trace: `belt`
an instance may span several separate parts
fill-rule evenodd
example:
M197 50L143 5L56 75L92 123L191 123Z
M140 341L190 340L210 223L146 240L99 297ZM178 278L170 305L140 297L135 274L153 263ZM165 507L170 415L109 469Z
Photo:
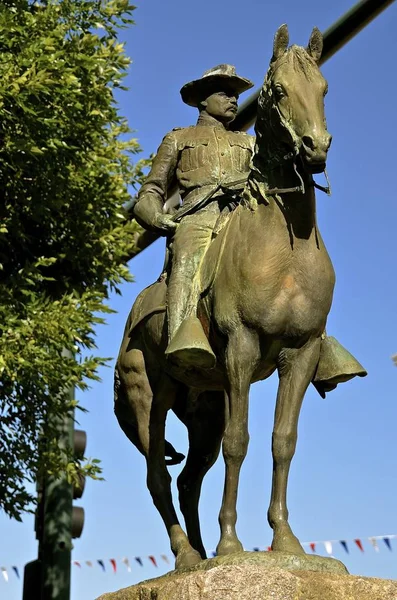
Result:
M206 206L213 197L218 191L223 191L226 196L236 196L237 192L242 190L247 180L248 175L241 179L226 184L224 183L219 183L198 202L190 206L188 205L182 205L174 215L172 219L176 222L180 221L181 218L193 211L197 211ZM234 187L240 185L242 186L237 189L230 189Z

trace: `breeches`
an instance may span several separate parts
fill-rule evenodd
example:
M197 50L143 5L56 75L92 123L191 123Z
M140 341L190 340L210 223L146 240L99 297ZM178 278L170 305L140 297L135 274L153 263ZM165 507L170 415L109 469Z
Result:
M203 209L183 218L176 231L172 246L172 265L168 288L168 301L169 333L171 339L184 318L195 312L200 292L200 288L197 276L202 259L211 241L213 231L220 213L218 202L214 202Z

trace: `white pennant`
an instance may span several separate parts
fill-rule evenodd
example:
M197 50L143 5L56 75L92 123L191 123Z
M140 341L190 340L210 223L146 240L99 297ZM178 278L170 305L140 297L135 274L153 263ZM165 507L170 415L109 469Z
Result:
M332 549L333 551L332 544L330 541L324 541L324 545L326 552L330 555L332 555Z
M166 562L168 565L169 563L169 561L167 556L163 554L162 553L161 557L165 563Z
M93 565L92 561L87 560L86 562L85 560L86 565L89 567L93 567Z
M373 537L369 537L371 538L368 538L373 547L376 552L379 552L379 548L378 546L377 539Z
M5 567L1 567L2 574L6 582L8 582L9 578L7 570Z
M122 559L122 562L126 565L128 573L129 572L131 572L131 567L129 561L130 560L126 557Z

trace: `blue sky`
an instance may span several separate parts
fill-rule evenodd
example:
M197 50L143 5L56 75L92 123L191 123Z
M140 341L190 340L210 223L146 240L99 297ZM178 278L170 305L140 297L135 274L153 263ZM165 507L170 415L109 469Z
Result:
M343 560L351 573L397 579L397 540L391 553L383 543L376 554L366 539L371 535L397 534L396 494L397 490L396 398L397 372L389 357L397 350L395 251L397 231L395 144L396 128L395 32L397 21L397 5L393 5L324 65L322 70L330 85L325 107L330 132L334 135L327 166L334 193L331 198L318 194L318 222L336 271L337 285L327 328L368 368L369 376L343 385L322 400L312 387L306 395L300 422L298 445L290 476L289 503L291 524L302 541L363 539L364 554L350 542L350 554L335 546L334 556ZM165 133L174 127L194 124L197 112L180 101L179 88L207 69L224 61L235 65L240 74L261 85L270 57L274 32L281 23L288 22L291 42L305 45L315 24L323 31L351 7L353 0L336 0L326 3L313 0L267 2L224 0L199 2L146 0L135 12L136 25L121 34L134 61L127 80L131 90L120 96L120 107L135 131L146 156L155 151ZM113 363L101 373L103 381L79 398L89 412L79 419L88 436L87 454L101 459L106 482L88 482L81 503L87 512L82 539L75 540L73 558L80 561L105 559L106 574L98 567L73 567L72 600L86 600L165 572L168 568L159 555L166 554L171 558L166 532L146 490L144 461L119 428L113 413L112 389ZM270 444L277 379L273 377L252 387L250 398L250 447L242 472L238 505L238 533L246 549L267 547L272 537L266 518L271 482ZM112 297L111 306L118 311L98 333L99 355L116 357L127 314L138 292L158 276L163 262L164 242L158 241L129 264L136 282L123 286L123 297ZM22 566L37 555L32 517L18 525L1 516L0 567ZM217 518L222 495L223 462L220 458L205 480L200 510L205 544L209 551L215 548L219 536ZM11 572L8 585L0 576L0 600L20 600L22 585ZM166 434L180 452L187 450L185 430L171 416ZM131 573L120 563L115 576L108 559L126 556L132 561ZM150 564L147 555L158 556L159 569ZM134 563L134 556L143 557L144 568ZM171 467L174 480L180 467Z

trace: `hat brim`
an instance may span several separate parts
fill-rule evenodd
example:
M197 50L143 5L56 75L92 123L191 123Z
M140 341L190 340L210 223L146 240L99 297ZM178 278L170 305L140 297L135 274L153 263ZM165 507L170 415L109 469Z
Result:
M217 86L230 88L238 94L240 94L253 87L254 84L249 80L236 75L232 76L224 74L214 74L195 80L184 85L180 91L183 102L196 108L207 91L209 92Z

